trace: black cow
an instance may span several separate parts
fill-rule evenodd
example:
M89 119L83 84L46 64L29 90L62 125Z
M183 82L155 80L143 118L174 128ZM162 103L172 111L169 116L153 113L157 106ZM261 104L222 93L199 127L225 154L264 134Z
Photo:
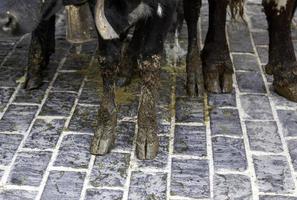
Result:
M159 143L157 133L158 132L155 106L156 100L160 67L160 55L162 52L164 40L171 24L173 14L175 10L176 4L176 0L87 0L94 14L98 32L98 44L99 60L103 82L103 92L102 103L99 112L98 126L91 144L91 153L98 155L106 154L111 148L114 143L116 137L115 130L117 119L117 114L115 102L115 85L116 71L119 66L123 42L131 28L135 28L133 36L128 48L126 54L131 62L138 62L142 81L141 94L138 115L137 156L140 159L152 159L157 155ZM28 89L33 89L39 87L42 80L42 70L47 66L50 56L54 52L55 13L65 5L70 4L81 4L87 2L85 0L0 0L0 33L1 37L6 35L13 36L21 35L32 32L32 41L30 46L28 70L28 74L25 86Z
M266 72L274 76L274 80L273 85L277 93L292 101L297 102L297 67L295 54L291 37L291 21L297 5L297 0L263 0L264 11L267 17L269 28L269 61L266 67ZM204 47L201 53L205 83L205 87L208 92L215 93L228 93L232 91L232 77L233 71L227 43L225 28L227 7L229 3L233 14L243 14L244 0L208 0L209 4L209 27L206 38ZM187 64L187 71L188 75L187 82L187 90L190 95L195 95L197 92L197 85L201 79L199 73L199 65L197 65L197 59L199 54L199 50L197 44L197 24L200 12L201 4L201 0L184 0L184 11L185 19L187 23L189 32L189 44Z

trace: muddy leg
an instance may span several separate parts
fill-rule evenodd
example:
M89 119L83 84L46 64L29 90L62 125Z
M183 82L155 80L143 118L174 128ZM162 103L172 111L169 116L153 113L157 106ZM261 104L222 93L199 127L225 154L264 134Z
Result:
M55 50L55 15L46 21L42 21L36 29L32 34L31 42L29 51L28 68L27 74L26 81L23 88L30 90L38 88L42 83L43 79L42 74L42 70L48 65L50 56Z
M121 43L118 41L105 41L99 38L99 54L100 52L99 61L101 69L101 74L103 82L103 92L102 101L99 109L97 123L96 131L91 143L90 152L95 155L103 155L109 152L113 146L116 138L116 134L115 130L117 123L117 113L115 101L115 83L116 71L119 60L120 54L120 49Z
M232 92L232 88L233 82L232 78L233 70L226 37L225 24L226 26L226 16L228 1L226 0L209 0L209 16L210 18L209 23L209 27L206 39L204 48L202 52L203 69L204 73L205 82L205 86L208 92L215 93L228 93Z
M157 135L158 131L156 110L157 92L159 82L160 66L160 56L155 55L151 57L144 60L140 63L141 76L143 83L141 89L141 94L138 115L138 130L136 148L136 153L138 158L143 160L144 159L154 159L157 155L159 144L159 139Z
M185 19L187 23L188 29L188 44L187 67L187 82L186 86L187 92L189 96L194 96L198 94L199 96L203 96L204 90L204 82L201 62L200 59L200 53L197 26L200 13L201 4L201 0L184 0L184 13Z
M291 27L292 13L294 13L296 1L294 0L288 0L286 5L282 6L275 4L274 1L270 1L264 0L263 4L268 23L269 31L269 62L266 69L267 73L273 74L274 78L273 85L277 93L283 96L292 101L297 101L297 67L296 58L292 41L291 34Z

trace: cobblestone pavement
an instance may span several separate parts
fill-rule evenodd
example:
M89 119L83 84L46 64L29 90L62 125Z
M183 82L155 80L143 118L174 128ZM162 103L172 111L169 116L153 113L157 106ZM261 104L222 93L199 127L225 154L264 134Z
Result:
M163 68L162 81L158 106L161 145L158 157L152 161L138 161L134 155L135 145L134 140L137 127L135 118L137 109L137 99L128 92L132 89L126 88L118 91L120 116L117 130L118 138L115 149L108 155L101 157L91 156L88 151L99 104L98 73L94 57L96 42L82 45L80 55L75 55L76 49L64 40L64 22L61 16L58 21L57 50L46 73L46 79L41 89L26 93L21 87L25 68L29 37L24 37L19 40L4 40L0 44L0 200L29 200L33 199L52 200L64 200L80 199L92 200L145 199L154 200L158 199L179 200L204 199L227 200L231 199L244 200L297 200L297 104L288 101L276 95L271 87L271 78L263 73L262 65L267 62L267 25L260 5L250 2L247 7L249 27L236 23L229 24L227 28L229 41L235 72L235 92L231 94L210 95L204 100L186 98L184 87L185 74L183 64ZM200 27L203 39L207 29L207 6L204 2ZM181 34L181 46L185 48L186 34ZM293 37L297 45L297 30L293 30ZM132 91L139 86L136 80Z

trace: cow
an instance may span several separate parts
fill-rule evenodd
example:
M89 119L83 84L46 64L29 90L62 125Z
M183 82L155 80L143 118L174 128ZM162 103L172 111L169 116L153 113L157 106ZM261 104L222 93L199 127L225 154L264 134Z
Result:
M268 21L269 41L269 60L265 68L267 74L273 75L274 79L273 84L275 91L280 95L292 101L297 102L297 65L291 35L291 23L297 4L297 0L263 0L262 4ZM232 79L233 70L227 42L225 29L226 21L226 14L228 5L230 5L233 18L236 14L243 15L244 7L244 0L208 0L209 4L209 27L205 41L204 47L201 53L201 57L203 69L205 88L209 93L231 93L233 84ZM201 0L184 0L184 15L188 28L188 37L189 41L187 61L187 82L186 86L189 95L196 95L198 87L201 74L197 73L202 70L197 65L200 53L197 42L197 24L199 17L201 5Z
M156 112L157 91L159 83L160 63L160 56L163 50L164 41L167 33L170 28L174 12L176 8L176 0L65 0L0 0L0 36L19 36L32 32L32 39L30 44L28 70L25 85L25 89L34 89L39 87L42 80L42 71L47 65L50 59L50 55L54 53L55 47L55 14L65 5L73 4L78 6L88 2L93 13L98 32L98 58L101 70L101 74L103 82L103 96L99 110L98 123L94 136L91 143L90 152L95 155L104 155L110 151L116 139L116 134L115 129L117 121L117 110L115 102L115 89L116 71L120 64L120 58L122 54L122 46L129 32L133 31L133 36L128 46L126 54L130 56L125 60L138 63L141 79L141 92L138 113L138 132L136 140L136 154L139 159L152 159L156 157L159 145L159 139L157 135L158 130Z

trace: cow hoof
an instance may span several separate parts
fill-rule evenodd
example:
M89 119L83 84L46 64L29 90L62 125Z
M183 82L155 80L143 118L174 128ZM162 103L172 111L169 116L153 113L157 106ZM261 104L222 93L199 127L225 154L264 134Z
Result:
M91 143L91 147L90 150L91 154L96 155L104 155L108 153L109 153L113 146L114 144L115 138L111 133L109 137L102 137L94 136Z
M159 148L159 140L158 136L150 137L145 136L143 137L139 136L136 142L136 154L138 159L143 160L151 160L155 158L157 156Z
M296 102L297 102L297 84L296 82L292 83L288 83L287 81L274 81L273 85L276 92L280 95L291 101Z
M271 64L267 64L266 66L265 64L265 70L266 74L271 75L273 75L273 66Z
M212 70L207 70L204 72L205 86L206 90L210 93L231 93L233 89L233 80L232 75L234 74L230 71L224 69L226 68L223 66L219 66L217 67L216 67Z
M27 90L33 90L39 88L42 84L42 78L38 76L31 78L26 78L26 80L23 88Z

